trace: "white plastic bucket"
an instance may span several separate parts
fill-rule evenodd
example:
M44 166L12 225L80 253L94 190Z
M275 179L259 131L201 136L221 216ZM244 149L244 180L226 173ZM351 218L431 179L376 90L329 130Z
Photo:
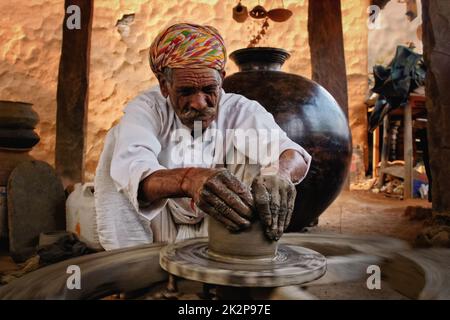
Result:
M80 240L85 243L91 248L97 250L101 250L103 249L99 241L97 229L97 225L94 194L94 182L82 184L78 182L74 187L74 191L69 196L66 202L66 230L77 234Z

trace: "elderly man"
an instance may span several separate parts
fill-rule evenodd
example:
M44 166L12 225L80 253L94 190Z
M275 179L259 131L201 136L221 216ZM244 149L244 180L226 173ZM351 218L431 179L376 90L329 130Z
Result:
M209 216L224 224L231 232L237 232L249 226L256 212L265 226L268 239L278 240L288 225L292 214L296 194L295 185L304 178L309 168L311 157L303 148L291 141L275 122L272 116L259 104L240 95L225 93L221 87L225 75L226 51L223 40L215 28L191 24L176 24L161 32L153 42L150 49L150 65L159 82L159 86L146 91L128 104L119 123L109 131L96 173L95 188L98 230L101 244L107 250L147 243L166 241L170 242L197 236L206 236ZM270 149L269 155L261 156L251 146L255 143ZM230 129L235 131L231 139L223 139ZM249 131L257 133L248 139L245 133Z

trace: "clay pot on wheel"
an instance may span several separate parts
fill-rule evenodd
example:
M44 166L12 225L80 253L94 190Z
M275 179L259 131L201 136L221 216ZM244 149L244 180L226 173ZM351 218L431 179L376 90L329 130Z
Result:
M290 56L288 52L278 48L257 47L241 49L231 53L230 58L239 66L239 72L225 78L223 87L226 92L242 94L248 98L258 101L273 115L275 120L291 139L299 144L311 154L313 160L309 171L305 179L297 187L297 196L293 216L288 231L299 231L308 226L327 208L338 195L347 176L351 158L351 135L346 117L333 97L320 85L299 75L282 72L281 67Z
M208 249L210 255L220 256L224 258L257 259L271 259L275 257L277 250L278 242L269 240L265 237L263 226L259 220L254 221L250 227L238 233L231 233L225 228L223 224L213 219L209 219L209 228L208 232L209 236L209 242Z

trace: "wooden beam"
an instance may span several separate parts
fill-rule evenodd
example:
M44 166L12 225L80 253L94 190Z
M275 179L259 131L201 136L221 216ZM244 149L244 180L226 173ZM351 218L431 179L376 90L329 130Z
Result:
M62 49L59 68L57 94L57 112L56 135L55 165L58 174L72 182L82 182L84 178L84 158L86 137L88 102L89 68L90 43L93 12L93 0L65 0L64 8L65 14L63 25Z
M320 84L324 87L332 94L348 117L348 103L347 80L344 51L344 44L342 27L341 8L341 0L309 0L308 9L308 30L309 44L311 53L312 79Z

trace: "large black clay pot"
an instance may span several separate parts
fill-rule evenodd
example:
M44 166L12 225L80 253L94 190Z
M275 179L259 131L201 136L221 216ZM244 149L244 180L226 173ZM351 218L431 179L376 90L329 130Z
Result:
M40 139L38 135L33 131L36 125L39 121L39 116L32 108L32 104L24 102L6 101L0 100L0 148L17 149L30 149L39 142Z
M338 195L347 176L351 158L351 135L346 117L333 97L320 85L301 76L287 73L281 71L281 66L289 56L288 52L282 49L274 48L257 47L237 50L229 56L238 66L240 71L225 78L223 86L225 91L241 94L260 103L274 116L275 120L291 139L306 149L311 155L313 160L308 175L302 183L297 186L297 195L293 218L288 231L299 231L313 222L332 202Z

